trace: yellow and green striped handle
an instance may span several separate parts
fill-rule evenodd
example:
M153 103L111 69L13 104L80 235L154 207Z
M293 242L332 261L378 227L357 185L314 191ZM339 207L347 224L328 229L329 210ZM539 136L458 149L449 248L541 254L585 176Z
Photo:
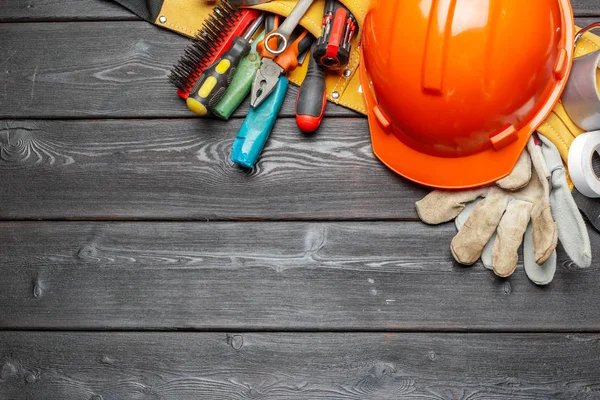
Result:
M244 100L250 92L255 76L261 65L261 59L258 53L252 52L242 59L238 66L232 81L221 100L212 110L215 116L227 121Z
M204 71L193 88L191 94L186 101L189 109L193 112L200 116L207 116L211 114L211 110L217 105L225 93L233 78L240 61L249 53L251 46L244 38L238 37L234 39L230 48L227 52Z

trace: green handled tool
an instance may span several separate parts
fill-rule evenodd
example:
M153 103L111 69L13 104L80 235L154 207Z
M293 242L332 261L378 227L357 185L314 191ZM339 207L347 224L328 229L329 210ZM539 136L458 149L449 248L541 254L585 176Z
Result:
M263 31L259 36L256 37L252 44L252 49L250 53L241 60L235 73L232 81L219 103L212 109L213 114L221 119L228 120L234 112L240 105L250 92L254 78L261 65L261 58L256 51L256 44L261 41L265 34Z
M211 110L220 101L231 82L238 66L240 62L251 50L251 39L259 28L263 25L264 19L264 14L262 14L248 29L243 37L237 37L233 39L231 46L225 53L204 71L192 89L191 94L186 101L189 109L200 116L206 116L210 114Z

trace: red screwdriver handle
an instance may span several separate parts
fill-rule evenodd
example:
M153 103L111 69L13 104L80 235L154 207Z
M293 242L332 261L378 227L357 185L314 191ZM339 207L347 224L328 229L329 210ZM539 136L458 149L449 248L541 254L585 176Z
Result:
M316 131L319 127L323 118L327 103L326 92L325 75L324 71L317 63L311 53L307 73L303 83L299 90L296 102L296 121L299 128L304 132L308 133Z

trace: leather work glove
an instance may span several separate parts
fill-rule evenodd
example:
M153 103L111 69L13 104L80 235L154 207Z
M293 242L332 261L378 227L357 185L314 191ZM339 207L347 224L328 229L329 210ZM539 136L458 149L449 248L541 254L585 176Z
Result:
M583 268L589 267L592 261L590 240L585 223L571 194L567 181L567 173L558 150L550 140L540 134L538 144L541 148L545 168L550 172L550 203L553 217L556 221L558 236L567 254L576 266ZM547 261L540 265L536 261L534 254L534 247L531 226L528 226L524 239L524 249L523 254L525 271L530 280L539 285L549 284L553 279L557 264L556 250ZM492 251L495 240L495 234L485 247L482 254L481 259L485 267L489 269L493 269ZM455 220L458 229L460 229L467 219L473 206L469 205Z
M591 265L592 257L590 240L587 228L580 212L570 191L567 183L566 170L560 156L559 152L550 140L542 135L539 135L543 157L548 168L551 173L550 186L550 201L552 212L557 224L558 233L559 239L571 260L580 268L586 268Z
M418 214L422 221L429 224L437 224L450 221L458 216L468 204L480 198L484 198L470 209L470 214L451 243L452 254L458 263L472 265L480 258L485 247L496 232L497 237L493 244L491 265L498 276L508 277L515 271L518 260L518 251L526 231L531 222L531 234L535 263L542 264L552 256L557 244L557 229L550 210L549 172L544 166L540 149L531 139L511 174L495 184L476 189L455 191L443 190L435 190L416 204Z

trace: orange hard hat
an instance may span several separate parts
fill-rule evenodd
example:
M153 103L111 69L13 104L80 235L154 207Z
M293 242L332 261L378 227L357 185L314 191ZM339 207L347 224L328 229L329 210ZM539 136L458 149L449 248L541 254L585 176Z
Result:
M545 119L559 99L569 74L573 57L574 37L573 15L569 0L373 0L364 22L360 73L362 90L368 112L373 151L382 162L402 176L425 185L442 188L470 188L493 182L510 173L531 135Z

